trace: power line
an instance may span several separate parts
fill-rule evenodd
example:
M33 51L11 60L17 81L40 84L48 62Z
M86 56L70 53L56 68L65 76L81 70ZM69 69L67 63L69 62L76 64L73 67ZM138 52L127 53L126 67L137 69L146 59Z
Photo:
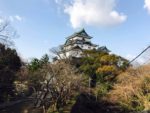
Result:
M138 58L150 48L150 46L149 46L145 49L133 59L129 62L129 65Z

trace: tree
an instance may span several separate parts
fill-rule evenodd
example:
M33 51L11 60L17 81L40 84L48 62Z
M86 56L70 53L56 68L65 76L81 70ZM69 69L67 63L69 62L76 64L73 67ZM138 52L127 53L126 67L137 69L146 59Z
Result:
M59 45L58 47L54 47L50 49L50 52L53 58L53 61L62 60L64 60L69 62L71 59L71 57L67 57L67 55L66 50L63 49L63 45Z
M32 59L32 61L27 65L28 71L28 73L26 73L28 77L27 76L27 81L28 81L30 86L36 90L37 90L41 87L42 83L42 81L43 83L45 79L45 75L40 73L44 73L43 70L44 72L43 68L47 66L47 64L48 66L50 62L49 61L49 57L46 53L45 55L43 55L41 59L37 59L37 58Z
M10 46L14 44L13 43L12 39L17 36L16 33L16 32L10 24L9 21L3 18L0 18L1 19L0 26L0 102L3 102L10 99L10 97L14 96L14 87L13 83L16 78L16 74L18 70L19 70L21 66L21 62L20 58L17 53L15 49L11 49Z
M91 77L91 79L93 79L93 75L97 75L96 76L96 77L94 76L94 79L97 78L97 81L103 80L101 82L107 78L107 81L110 76L111 79L115 78L116 75L120 72L125 70L128 63L129 62L125 59L121 57L114 54L110 54L108 50L106 52L106 47L104 51L104 48L100 48L97 50L84 51L85 57L84 56L81 60L80 70L86 74L87 75Z
M41 65L45 65L49 63L49 57L46 53L45 55L43 55L40 62L41 62Z
M43 67L41 66L47 65L49 62L49 57L46 53L45 55L43 55L41 59L33 58L29 64L28 65L29 70L33 72L38 70L39 69Z
M0 43L0 102L3 102L10 99L10 97L13 97L14 95L14 87L13 82L14 82L16 78L16 74L18 70L19 70L21 66L21 62L20 58L17 53L15 49L12 49Z
M2 21L0 23L0 43L4 44L8 46L13 45L13 43L12 39L18 36L17 35L17 34L13 27L11 26L9 21L3 18L0 18Z
M40 60L36 58L32 59L32 60L28 65L28 69L33 72L37 70L41 67Z
M119 73L125 70L125 67L128 63L129 62L125 59L121 57L114 54L106 54L108 55L104 55L98 58L99 63L101 63L101 66L97 68L96 72L99 78L101 78L101 80L106 80L110 79L111 80L116 77Z
M80 74L76 72L76 68L75 68L69 64L63 61L61 61L55 64L50 64L45 67L41 68L41 73L39 73L40 75L45 77L45 78L42 84L44 84L43 85L40 90L41 94L40 94L36 103L37 106L45 106L49 107L54 111L52 112L56 111L60 112L60 108L67 104L68 101L72 98L75 93L74 91L79 91L82 83L82 79ZM49 103L48 105L46 104Z

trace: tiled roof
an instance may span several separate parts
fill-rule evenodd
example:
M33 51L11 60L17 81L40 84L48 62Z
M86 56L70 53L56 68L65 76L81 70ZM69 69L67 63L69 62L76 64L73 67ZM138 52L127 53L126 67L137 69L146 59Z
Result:
M68 40L68 42L67 40L64 46L66 46L74 44L84 44L82 45L86 44L88 45L95 46L96 48L97 45L90 42L80 41L81 40L77 41L79 40L71 41Z
M80 36L86 38L91 39L92 37L88 35L84 29L80 30L82 31L76 32L72 35L68 37L67 38L67 39L74 38L76 36Z

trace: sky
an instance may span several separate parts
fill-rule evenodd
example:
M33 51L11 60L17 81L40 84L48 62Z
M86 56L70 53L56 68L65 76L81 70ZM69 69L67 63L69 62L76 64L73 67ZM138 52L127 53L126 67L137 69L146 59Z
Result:
M39 58L46 53L50 54L49 53L50 48L56 47L65 43L66 37L83 28L84 28L89 35L93 37L92 42L101 46L105 46L109 49L114 53L127 58L131 59L138 54L150 44L150 0L0 0L0 23L5 17L10 21L11 25L16 30L19 37L14 39L15 46L20 56L26 59L30 59L35 57Z

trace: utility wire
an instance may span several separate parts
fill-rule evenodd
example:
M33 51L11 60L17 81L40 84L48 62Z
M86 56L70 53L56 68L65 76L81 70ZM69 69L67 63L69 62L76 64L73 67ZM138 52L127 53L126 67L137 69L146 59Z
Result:
M128 63L129 65L138 58L150 48L150 46L149 46L145 49L133 59Z

